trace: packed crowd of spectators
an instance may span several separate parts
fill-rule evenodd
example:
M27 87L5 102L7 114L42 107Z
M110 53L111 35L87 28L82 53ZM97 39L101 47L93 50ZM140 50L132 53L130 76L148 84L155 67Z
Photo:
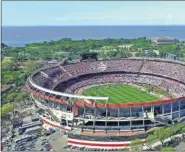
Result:
M36 81L36 84L45 88L49 89L53 89L55 85L57 85L60 81L61 79L62 81L64 76L65 78L67 74L63 70L60 66L54 66L56 67L49 68L41 71L35 74L32 78L35 83Z
M123 60L109 60L105 61L87 62L81 62L73 64L65 65L64 68L70 73L74 76L90 73L104 72L117 71L137 72L155 74L160 75L175 79L180 81L185 82L185 76L184 78L185 72L185 65L174 63L157 61L143 60L133 60L125 59L127 60L121 59Z
M55 81L54 83L54 79L53 81L50 77L47 77L40 73L37 73L33 76L35 77L32 77L33 82L38 85L48 89L52 89L54 85Z
M168 77L184 82L185 82L185 65L172 63L166 62L161 62L149 61L145 61L145 65L144 63L142 70L140 71L143 73L150 73L157 74Z
M128 84L147 84L160 87L169 92L173 94L177 97L182 97L185 93L185 86L176 82L159 77L156 77L148 75L140 75L139 77L135 74L104 74L106 75L97 76L95 75L88 78L86 76L85 79L81 78L83 80L76 82L75 82L69 86L68 87L65 91L68 93L75 94L79 93L79 89L83 88L87 86L94 85L99 85L107 83L111 83Z
M72 93L78 88L85 85L90 85L94 83L99 84L97 83L102 83L107 82L105 83L113 82L120 83L124 82L133 83L145 83L161 87L171 92L176 94L177 97L184 96L185 92L185 65L177 63L168 62L164 62L151 60L140 60L124 59L119 60L110 60L90 62L81 62L70 64L62 65L58 65L54 67L47 69L41 71L35 74L32 78L33 82L34 82L40 86L50 89L54 89L56 86L64 81L86 74L91 74L105 72L124 72L137 73L137 77L130 75L123 75L119 76L115 75L111 75L104 77L94 78L91 80L85 80L81 81L74 85L68 88L65 88L67 92ZM148 74L153 74L177 80L182 82L182 83L169 80L162 78L158 78L155 76L146 76L140 75L141 73Z
M135 72L139 72L139 69L142 64L143 61L133 60L106 60L108 61L104 61L88 62L81 62L73 64L65 65L64 67L71 75L76 76L91 73L107 72L116 71L120 71Z

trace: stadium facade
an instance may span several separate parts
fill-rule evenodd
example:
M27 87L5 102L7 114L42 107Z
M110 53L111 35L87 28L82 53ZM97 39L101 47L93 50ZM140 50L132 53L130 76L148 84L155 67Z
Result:
M51 127L68 133L68 145L83 147L100 148L105 147L109 149L116 148L130 147L130 141L135 138L139 138L144 140L151 130L157 127L167 126L179 122L184 121L185 115L185 64L178 62L167 61L154 59L120 59L118 60L102 60L71 63L70 64L65 61L51 67L46 67L39 69L30 76L26 84L27 89L30 93L31 99L35 102L37 109L37 113L43 123ZM124 103L109 103L109 97L85 96L78 94L79 89L87 86L94 85L104 84L107 83L132 84L145 84L159 87L172 94L175 98L152 102Z

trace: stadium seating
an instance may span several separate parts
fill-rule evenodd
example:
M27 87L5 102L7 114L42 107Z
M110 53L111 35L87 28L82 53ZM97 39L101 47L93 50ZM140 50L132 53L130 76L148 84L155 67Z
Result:
M114 72L118 71L127 72L140 72L140 73L163 76L165 77L174 79L182 82L185 83L185 75L184 77L185 69L185 65L175 63L149 60L143 62L143 60L132 60L126 59L128 60L108 60L104 61L88 62L79 62L79 63L63 65L62 68L59 65L55 67L46 69L41 72L43 72L48 75L51 80L50 80L40 73L36 73L33 77L34 82L39 85L45 87L52 89L58 84L49 81L53 80L55 82L59 83L63 81L67 80L71 78L69 74L73 77L75 77L86 74L105 72ZM161 86L163 86L168 85L166 81L165 80ZM144 77L140 78L139 82L141 79L145 79ZM178 85L174 83L174 87ZM111 78L114 82L114 77ZM152 81L151 78L150 81ZM146 80L148 79L147 77Z

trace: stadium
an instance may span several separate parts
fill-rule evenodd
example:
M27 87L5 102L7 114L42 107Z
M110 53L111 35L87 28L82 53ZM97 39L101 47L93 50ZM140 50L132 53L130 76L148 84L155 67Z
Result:
M145 139L150 132L155 129L184 121L185 115L185 64L175 61L170 61L158 59L141 59L131 58L108 60L99 60L96 55L92 55L83 54L78 62L71 62L67 59L55 65L41 68L34 72L28 79L26 86L31 98L34 102L37 108L37 113L44 124L57 130L68 134L68 146L87 147L97 149L105 148L110 149L116 149L129 148L131 140L136 138Z

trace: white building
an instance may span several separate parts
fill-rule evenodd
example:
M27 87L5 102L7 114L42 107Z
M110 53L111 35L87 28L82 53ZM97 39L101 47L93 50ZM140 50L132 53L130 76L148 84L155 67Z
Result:
M174 38L164 37L154 37L156 38L152 38L151 42L152 40L152 45L155 46L160 46L174 44L175 43L175 39Z

